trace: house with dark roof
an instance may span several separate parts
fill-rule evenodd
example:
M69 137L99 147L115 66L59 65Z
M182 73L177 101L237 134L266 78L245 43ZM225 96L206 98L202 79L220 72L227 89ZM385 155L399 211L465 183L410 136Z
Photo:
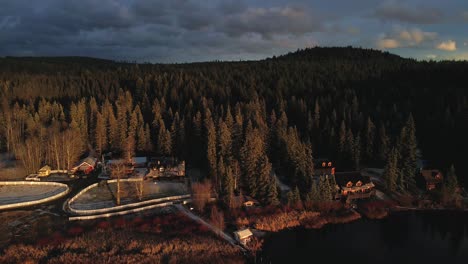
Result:
M335 172L335 179L337 186L337 196L342 196L340 197L347 200L345 201L350 201L356 199L361 199L368 198L372 197L375 193L375 185L371 180L369 176L364 176L358 171L353 171L349 172Z

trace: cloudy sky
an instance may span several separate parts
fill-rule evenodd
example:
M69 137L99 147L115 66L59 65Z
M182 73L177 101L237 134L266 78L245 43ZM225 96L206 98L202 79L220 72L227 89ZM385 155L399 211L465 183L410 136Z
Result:
M405 57L421 59L468 59L468 0L391 0L387 1L365 0L328 0L324 1L302 0L285 1L281 0L259 1L255 0L38 0L0 0L0 56L87 56L144 62L189 62L196 61L260 59L286 53L301 48L316 46L354 46L387 50Z

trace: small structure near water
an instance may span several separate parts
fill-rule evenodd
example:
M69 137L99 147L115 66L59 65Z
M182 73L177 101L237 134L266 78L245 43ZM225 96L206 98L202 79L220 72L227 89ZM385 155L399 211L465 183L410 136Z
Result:
M236 240L237 241L244 246L245 246L251 241L253 234L249 228L247 228L245 229L239 230L234 232L234 236Z
M375 186L368 176L364 176L358 171L353 172L338 172L335 174L335 178L337 185L338 191L336 195L346 199L346 201L349 201L357 199L369 198L375 194Z

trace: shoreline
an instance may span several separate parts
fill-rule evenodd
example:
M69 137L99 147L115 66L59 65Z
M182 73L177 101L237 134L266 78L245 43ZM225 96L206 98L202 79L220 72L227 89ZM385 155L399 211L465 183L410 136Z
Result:
M294 210L290 212L267 216L265 216L259 221L267 221L272 222L274 218L282 217L281 214L296 214L306 213L317 214L313 216L296 219L298 221L293 224L284 224L283 226L275 228L262 227L260 223L254 222L251 228L260 234L261 239L262 238L270 233L280 232L284 230L297 228L312 229L319 229L331 224L347 224L363 218L374 220L381 220L391 216L394 212L417 211L421 212L424 211L439 211L468 212L468 209L444 208L424 208L412 207L394 206L396 207L380 208L373 210L357 209L359 210L349 209L348 212L341 215L325 214L315 211L300 211Z

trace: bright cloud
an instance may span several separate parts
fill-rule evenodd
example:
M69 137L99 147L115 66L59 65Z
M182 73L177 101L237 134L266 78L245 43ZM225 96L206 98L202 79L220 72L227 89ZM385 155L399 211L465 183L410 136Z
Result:
M379 39L377 43L377 47L381 49L389 49L403 47L412 47L424 44L423 43L432 41L436 39L438 34L435 32L426 32L421 30L417 28L411 29L401 29L395 30L391 33L385 34Z
M390 49L397 48L401 46L398 40L389 38L385 38L383 39L379 39L377 43L377 47L380 49Z
M411 30L403 30L399 32L399 37L400 39L405 41L409 44L412 45L416 45L422 43L423 41L436 39L437 33L433 32L424 32L419 29L413 29Z
M456 46L456 42L452 40L450 40L442 42L436 46L436 48L441 50L448 51L455 51L457 49Z

